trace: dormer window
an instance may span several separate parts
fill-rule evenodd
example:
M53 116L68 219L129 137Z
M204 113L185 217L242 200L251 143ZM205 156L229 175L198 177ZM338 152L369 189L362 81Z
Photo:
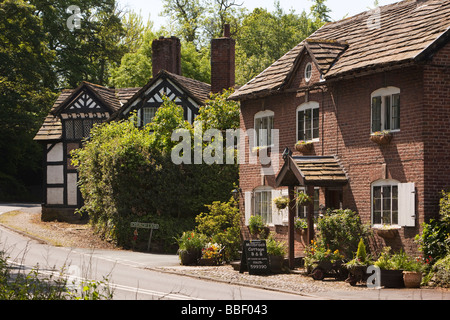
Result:
M307 81L308 83L311 79L312 75L312 65L310 62L306 64L305 69L304 75L306 83Z

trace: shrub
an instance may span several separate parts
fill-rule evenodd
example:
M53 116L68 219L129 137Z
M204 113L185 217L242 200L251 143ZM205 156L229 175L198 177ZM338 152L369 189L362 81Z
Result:
M324 216L317 223L318 233L317 240L324 246L333 251L338 250L348 259L353 258L353 253L357 251L359 242L361 237L366 244L367 242L369 231L368 226L362 224L359 216L354 211L347 209L339 209L335 210L328 210Z
M268 255L279 256L285 256L287 252L287 246L285 242L283 241L277 241L274 237L272 233L270 233L266 241L267 251Z
M248 227L251 234L255 235L259 234L261 238L265 238L269 235L264 233L266 226L261 215L254 215L249 218L249 225Z
M232 198L227 202L214 201L211 205L206 206L209 210L209 212L202 212L194 219L197 223L197 231L202 233L209 237L213 243L217 243L225 247L223 259L229 261L239 257L238 251L240 247L240 216L239 209L235 200Z
M158 246L167 248L169 242L180 235L182 231L178 226L186 226L204 209L204 205L217 201L226 201L238 178L238 165L202 164L187 164L177 165L172 162L171 151L176 142L171 140L173 130L179 128L192 129L189 123L183 120L183 108L166 99L164 103L158 110L151 124L140 129L136 128L133 117L128 120L97 125L91 130L90 139L84 142L84 147L73 152L73 163L79 170L79 186L85 203L81 211L89 215L90 221L97 233L120 246L129 247L134 245L129 223L133 221L146 222L160 222L161 228L155 234L155 241L164 241ZM203 120L208 118L208 114L204 114ZM164 225L175 225L172 229ZM175 230L178 234L174 235Z
M439 219L432 219L427 223L422 223L423 230L421 235L416 235L415 239L419 245L419 249L425 257L430 257L434 260L437 260L446 256L450 251L449 249L450 245L450 192L442 192L442 197L440 200Z
M450 254L440 259L433 265L429 278L432 280L428 283L431 285L450 288Z

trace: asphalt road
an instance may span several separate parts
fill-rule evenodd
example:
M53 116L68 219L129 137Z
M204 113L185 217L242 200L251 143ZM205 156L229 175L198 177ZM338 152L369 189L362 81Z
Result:
M65 267L71 280L80 278L101 281L107 277L110 287L114 289L114 299L127 300L232 300L279 300L310 299L307 297L242 286L219 283L145 269L153 267L178 265L179 261L176 255L153 254L111 250L96 250L56 247L40 243L0 226L0 250L8 252L9 261L22 265L29 269L38 266L40 271L47 272L54 270L60 271ZM24 208L19 205L0 206L0 212L4 212Z

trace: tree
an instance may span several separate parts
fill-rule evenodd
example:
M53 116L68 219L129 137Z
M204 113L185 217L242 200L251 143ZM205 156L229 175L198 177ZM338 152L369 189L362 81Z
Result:
M50 3L45 0L28 0L36 9L34 14L42 19L43 30L47 36L48 48L56 53L52 68L58 79L58 87L77 87L81 81L88 81L103 85L107 82L110 67L119 63L122 56L126 52L126 48L122 41L126 34L121 21L122 12L118 9L115 0L62 0ZM80 29L75 25L71 30L68 26L68 20L72 18L80 19Z
M237 35L237 51L236 55L237 67L236 82L239 84L244 84L257 75L291 49L319 28L320 23L310 20L304 10L300 15L291 10L287 13L282 9L279 2L275 2L275 12L270 12L265 9L257 8L243 19L240 31Z
M3 156L0 159L0 198L25 200L26 192L24 185L40 184L39 176L41 168L41 148L32 140L36 132L41 120L47 113L54 97L52 90L56 80L50 66L55 56L53 52L47 46L45 31L40 18L34 14L35 7L21 0L5 0L0 3L0 65L0 134L2 138L0 142L0 151Z

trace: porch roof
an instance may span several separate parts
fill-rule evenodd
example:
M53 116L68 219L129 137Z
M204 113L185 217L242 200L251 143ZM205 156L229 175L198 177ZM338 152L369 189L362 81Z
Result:
M345 185L348 181L346 173L336 157L332 156L304 156L298 157L286 156L284 164L276 178L276 183L277 187L282 186L305 186L310 185L327 187L340 186Z

